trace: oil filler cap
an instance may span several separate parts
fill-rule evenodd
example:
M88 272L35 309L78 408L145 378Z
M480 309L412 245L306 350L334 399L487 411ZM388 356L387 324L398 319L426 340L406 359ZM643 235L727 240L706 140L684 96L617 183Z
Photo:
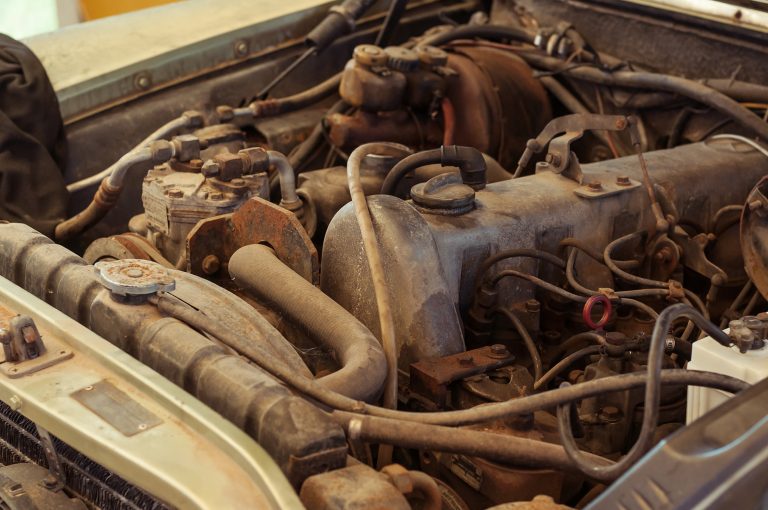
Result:
M414 185L411 190L411 198L419 210L428 214L453 215L460 215L471 211L474 207L475 191L469 186L464 184L459 173L445 173L434 177L426 182Z

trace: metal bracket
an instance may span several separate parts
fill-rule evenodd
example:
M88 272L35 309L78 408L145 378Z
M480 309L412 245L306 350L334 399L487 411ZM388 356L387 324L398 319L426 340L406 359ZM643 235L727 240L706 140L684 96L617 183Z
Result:
M514 176L519 177L535 153L540 153L549 143L549 148L545 160L548 169L555 173L563 174L581 184L581 172L578 162L570 148L571 143L581 138L586 130L601 130L620 131L625 129L629 124L627 117L616 115L584 114L572 114L556 118L549 122L537 137L528 141L525 150L518 163Z
M720 268L708 260L704 251L709 241L707 234L701 234L697 235L692 238L688 236L683 229L679 227L675 227L674 231L670 234L670 238L682 248L682 259L684 266L710 279L713 283L717 282L721 285L725 283L727 279L727 274Z

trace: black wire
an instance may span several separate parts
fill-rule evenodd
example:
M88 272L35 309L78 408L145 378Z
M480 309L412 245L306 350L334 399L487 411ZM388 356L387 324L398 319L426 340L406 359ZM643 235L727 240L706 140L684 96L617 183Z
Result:
M642 425L638 439L628 453L621 460L610 466L596 465L579 451L572 433L570 415L570 403L558 405L557 413L561 440L568 456L581 472L590 477L603 481L612 481L622 474L652 447L660 410L661 378L666 337L673 321L680 317L685 317L691 320L700 328L721 344L729 346L731 342L727 334L706 319L691 306L684 304L675 304L663 310L655 324L651 338L648 359L648 378L645 393Z
M374 44L379 47L383 47L388 44L393 34L396 30L403 13L404 13L408 0L391 0L389 9L384 22L378 34Z

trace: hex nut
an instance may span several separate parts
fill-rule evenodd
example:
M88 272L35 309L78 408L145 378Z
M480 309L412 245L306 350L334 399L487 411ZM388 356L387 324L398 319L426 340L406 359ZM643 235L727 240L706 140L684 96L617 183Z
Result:
M219 174L220 169L218 164L212 160L208 160L204 162L201 168L201 173L206 177L213 177Z
M266 150L260 147L254 147L252 148L243 149L237 152L246 162L246 166L243 172L245 174L249 174L265 172L269 169L269 156Z
M190 134L178 135L171 140L176 150L175 155L178 161L186 162L200 157L200 140L195 136Z
M184 112L183 112L182 116L186 118L189 126L193 128L202 127L204 124L204 119L203 114L195 110L189 110Z
M152 157L154 163L163 163L169 161L173 157L174 153L174 149L173 145L169 142L164 140L159 140L151 143L150 146Z
M223 181L230 181L233 179L241 177L243 173L244 162L240 156L230 153L219 153L213 159L219 168L218 178Z

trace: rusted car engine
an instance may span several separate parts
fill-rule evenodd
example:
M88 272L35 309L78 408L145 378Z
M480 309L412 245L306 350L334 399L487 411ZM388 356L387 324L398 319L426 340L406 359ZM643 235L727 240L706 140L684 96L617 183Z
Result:
M71 214L43 234L15 216L0 226L0 275L47 302L190 393L249 435L268 453L307 508L533 508L696 508L698 493L677 491L673 471L643 484L635 478L691 431L710 408L689 386L756 395L758 380L704 363L698 347L706 341L736 357L761 357L768 334L765 219L768 164L768 88L766 31L753 31L741 17L716 26L689 13L655 11L644 2L561 1L393 2L376 15L367 0L348 0L332 9L302 42L213 72L209 83L199 77L159 87L68 122L71 164L65 171ZM707 465L711 508L760 508L717 489L748 459L745 454ZM138 508L149 503L121 495L96 501L64 480L54 488L93 506ZM25 347L1 332L7 364L52 354ZM165 508L164 494L142 494L156 508ZM278 67L253 67L268 58Z

